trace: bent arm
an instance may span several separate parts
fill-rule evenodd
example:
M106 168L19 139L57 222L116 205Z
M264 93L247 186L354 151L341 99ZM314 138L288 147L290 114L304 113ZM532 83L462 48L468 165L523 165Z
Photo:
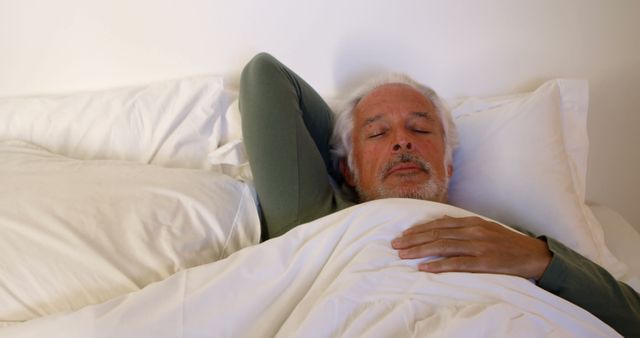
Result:
M551 238L541 238L546 240L549 248L553 254L552 260L544 273L537 283L542 288L585 309L609 325L625 337L640 337L640 296L630 286L618 281L603 268Z
M330 162L329 142L332 126L330 109L318 94L301 78L269 54L263 53L257 55L247 64L242 72L239 97L239 106L242 117L242 125L244 141L262 211L262 220L263 240L281 235L297 225L325 215L336 210L341 205L330 183L329 175L335 176Z

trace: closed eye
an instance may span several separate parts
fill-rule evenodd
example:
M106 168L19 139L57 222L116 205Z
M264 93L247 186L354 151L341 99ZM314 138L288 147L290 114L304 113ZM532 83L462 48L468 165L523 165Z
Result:
M420 129L414 129L416 128L412 129L414 132L422 134L431 134L432 132L428 130Z
M377 131L379 132L375 132L369 135L368 134L368 138L375 138L380 137L384 135L386 131Z

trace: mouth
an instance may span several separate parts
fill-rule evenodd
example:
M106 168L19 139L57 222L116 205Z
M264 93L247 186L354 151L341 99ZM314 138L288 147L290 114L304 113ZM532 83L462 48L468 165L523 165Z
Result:
M417 175L423 173L430 174L430 168L429 164L419 160L413 161L404 161L397 163L390 163L387 167L383 172L382 178L383 180L393 175L401 177L408 177Z
M403 176L411 176L416 175L422 172L429 175L431 172L431 167L430 163L415 155L411 154L401 154L401 155L387 163L381 172L380 178L383 180L392 175Z
M390 176L394 174L407 175L414 174L420 172L424 172L424 170L420 165L412 163L402 163L392 167L386 174L385 176Z

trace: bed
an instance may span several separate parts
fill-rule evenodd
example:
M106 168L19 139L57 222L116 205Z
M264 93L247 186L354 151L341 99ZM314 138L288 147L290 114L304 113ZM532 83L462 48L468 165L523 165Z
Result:
M0 337L425 337L619 337L618 333L590 313L535 286L532 282L511 276L462 273L428 274L415 271L421 260L400 260L388 243L408 226L446 215L477 215L536 234L552 236L607 269L614 276L640 292L640 215L637 208L640 162L629 146L638 143L638 32L638 2L533 1L337 1L295 2L291 0L187 1L150 0L97 2L24 0L0 2L0 227ZM261 243L256 193L244 148L237 103L238 79L242 66L259 51L269 51L309 81L333 105L339 105L343 94L370 76L387 71L402 71L433 87L446 99L460 134L460 148L456 151L448 205L396 198L362 204L300 226L283 236Z
M351 336L526 336L544 334L552 336L617 336L616 332L586 311L539 288L525 279L509 276L461 273L428 274L415 271L420 260L401 261L388 242L410 225L445 215L462 216L477 214L536 233L552 236L606 268L615 276L638 289L639 233L614 211L604 206L585 205L585 175L588 147L586 124L589 85L585 80L558 79L542 83L536 91L497 97L469 97L448 101L460 133L460 146L454 156L455 173L450 185L450 205L422 201L395 199L368 202L298 227L284 236L259 244L260 228L250 169L243 146L236 92L225 87L221 77L201 76L130 87L52 96L11 97L0 99L0 189L1 265L0 314L2 337L48 337Z

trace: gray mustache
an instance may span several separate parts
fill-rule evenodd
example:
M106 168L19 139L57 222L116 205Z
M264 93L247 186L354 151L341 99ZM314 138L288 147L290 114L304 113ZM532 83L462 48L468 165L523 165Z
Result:
M404 163L413 163L417 165L424 171L429 174L432 169L431 165L426 161L422 159L415 155L407 153L402 153L395 158L384 166L382 172L382 177L386 177L393 167L399 164Z

